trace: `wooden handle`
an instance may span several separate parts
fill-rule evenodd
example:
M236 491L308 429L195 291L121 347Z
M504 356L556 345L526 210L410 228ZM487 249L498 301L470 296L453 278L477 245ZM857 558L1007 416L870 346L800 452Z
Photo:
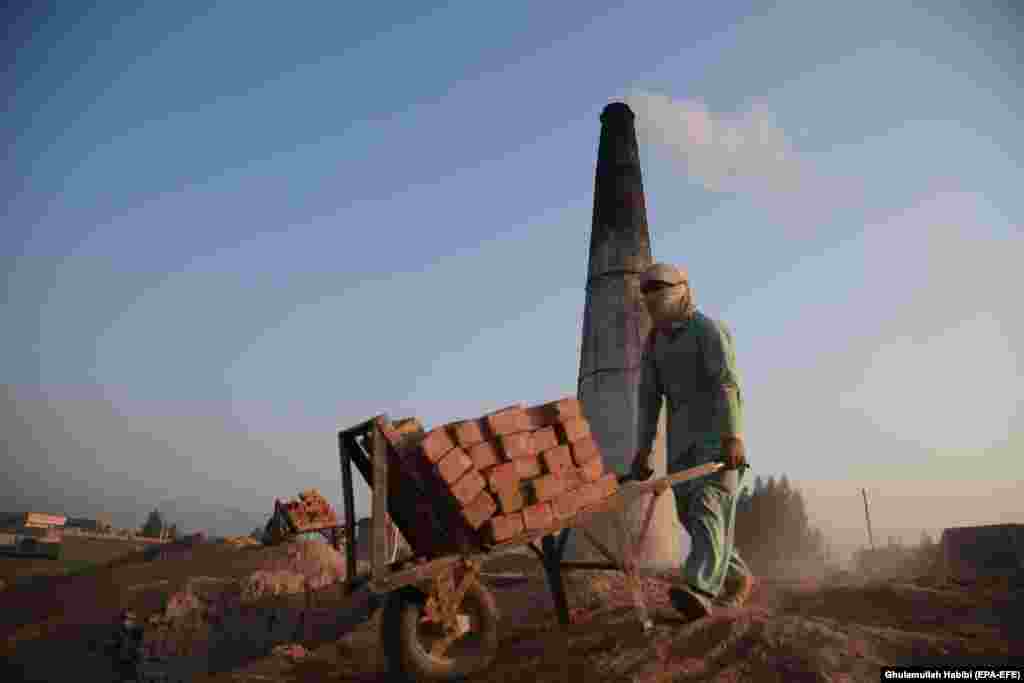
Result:
M627 479L621 480L620 492L629 497L633 497L651 492L662 492L672 485L712 474L723 469L725 464L719 462L712 462L655 479L639 482Z

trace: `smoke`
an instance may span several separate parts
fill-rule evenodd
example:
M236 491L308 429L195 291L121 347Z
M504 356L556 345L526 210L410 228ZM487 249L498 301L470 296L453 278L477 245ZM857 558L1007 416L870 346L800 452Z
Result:
M626 98L636 117L638 138L644 143L663 147L685 160L689 174L711 192L789 193L800 189L804 183L805 173L786 134L776 123L763 102L757 100L748 111L732 115L711 112L701 99L674 99L664 95L648 93L633 93Z

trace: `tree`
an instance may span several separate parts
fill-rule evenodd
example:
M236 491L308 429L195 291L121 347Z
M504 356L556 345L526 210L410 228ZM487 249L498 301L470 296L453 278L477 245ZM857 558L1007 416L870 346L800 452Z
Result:
M141 529L141 535L148 537L159 537L164 529L165 523L163 518L159 510L155 509L149 514L145 523Z
M792 485L787 476L783 475L780 479L756 477L752 492L742 492L737 503L735 542L742 555L773 563L790 559L811 559L823 561L826 552L824 535L819 529L811 527L804 497L801 491Z

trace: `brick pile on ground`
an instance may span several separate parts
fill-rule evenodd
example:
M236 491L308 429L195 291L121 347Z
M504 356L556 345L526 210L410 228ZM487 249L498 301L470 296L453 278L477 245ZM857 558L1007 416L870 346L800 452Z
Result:
M300 530L312 526L329 526L338 524L338 518L332 507L317 489L311 489L300 493L297 499L281 503L283 510L295 528Z
M604 500L618 489L615 473L605 471L603 458L576 398L566 398L535 406L514 405L476 419L457 421L425 431L414 421L407 420L391 425L381 424L401 474L396 476L402 489L408 510L391 512L417 554L434 555L450 549L465 550L503 542L525 533L546 529L571 518L581 510Z

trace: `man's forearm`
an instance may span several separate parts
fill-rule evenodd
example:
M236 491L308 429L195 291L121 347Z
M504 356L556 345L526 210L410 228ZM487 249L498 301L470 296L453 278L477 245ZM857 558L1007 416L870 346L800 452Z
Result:
M720 417L717 431L724 437L728 435L742 435L743 431L742 406L739 396L739 389L733 385L724 385L719 388L716 396L717 412Z

